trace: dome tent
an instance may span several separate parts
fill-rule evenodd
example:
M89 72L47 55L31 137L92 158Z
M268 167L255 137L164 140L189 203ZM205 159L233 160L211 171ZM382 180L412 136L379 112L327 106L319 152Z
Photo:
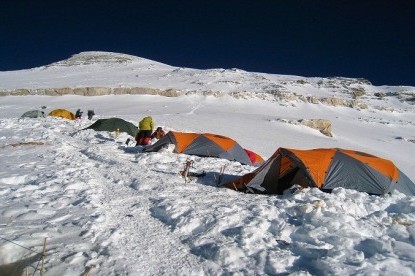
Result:
M32 111L28 111L24 113L21 117L22 118L37 118L42 117L42 118L46 117L44 112L40 110L30 110Z
M117 128L119 132L125 132L134 137L136 136L138 132L138 128L133 124L120 118L111 118L107 119L100 119L98 120L94 123L86 128L84 129L92 129L96 131L108 131L112 132L117 130Z
M244 175L224 185L225 187L246 192L272 194L282 194L285 189L297 184L303 187L316 187L328 192L334 188L341 187L377 195L382 195L390 192L395 189L407 195L415 195L415 184L389 160L380 158L363 152L335 148L304 150L280 148L258 168L254 171Z
M261 156L249 150L245 150L234 140L228 137L215 134L207 133L200 134L196 133L188 133L171 131L153 145L147 147L142 151L149 152L157 151L169 144L174 144L175 148L174 152L205 157L216 157L238 162L249 165L259 165L263 160Z
M75 115L71 112L67 110L63 109L56 109L52 111L48 114L48 116L64 118L65 119L71 120L75 120Z

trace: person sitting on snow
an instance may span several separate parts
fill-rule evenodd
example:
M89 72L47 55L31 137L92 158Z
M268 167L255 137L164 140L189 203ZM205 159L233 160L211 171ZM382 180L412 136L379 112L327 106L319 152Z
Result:
M153 133L151 136L151 139L155 139L153 138L159 139L165 136L166 134L162 128L163 127L157 127L157 128Z

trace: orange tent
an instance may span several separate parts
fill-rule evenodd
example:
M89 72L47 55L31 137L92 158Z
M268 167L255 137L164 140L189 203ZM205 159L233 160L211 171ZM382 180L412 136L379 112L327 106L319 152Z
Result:
M188 133L171 131L154 144L145 148L143 151L148 152L157 151L169 144L175 144L175 153L182 153L192 155L202 156L217 157L239 162L243 164L253 165L257 165L263 162L262 157L251 151L245 150L235 141L229 137L208 133L199 134L197 133Z
M390 160L384 159L362 152L335 148L304 150L280 148L258 168L254 171L225 184L225 187L242 191L256 193L280 194L286 189L296 184L306 187L315 187L329 191L338 187L348 188L379 195L391 192L394 188L407 195L415 195L415 184L393 164Z

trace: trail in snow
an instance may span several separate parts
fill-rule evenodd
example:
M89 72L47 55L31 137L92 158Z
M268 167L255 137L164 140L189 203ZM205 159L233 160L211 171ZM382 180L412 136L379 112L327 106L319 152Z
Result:
M160 186L165 186L161 177L155 179L145 160L135 160L135 154L128 153L120 154L122 150L111 145L102 144L91 147L81 152L95 163L89 174L93 177L94 205L98 206L106 222L93 226L91 230L99 234L96 238L96 243L100 244L99 253L106 252L111 257L104 262L94 264L94 260L87 265L99 265L106 269L119 266L119 262L134 263L133 271L140 274L161 274L174 271L180 274L200 271L202 261L190 254L177 236L155 216L150 212L153 204L152 198L157 198L160 191ZM174 258L173 263L177 265L172 268L172 258ZM124 273L127 271L119 271L116 273ZM180 179L177 175L173 176ZM159 249L154 250L155 246Z

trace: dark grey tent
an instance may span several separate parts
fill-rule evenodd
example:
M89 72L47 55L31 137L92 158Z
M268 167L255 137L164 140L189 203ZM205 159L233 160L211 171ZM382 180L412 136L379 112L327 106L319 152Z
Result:
M45 113L43 111L37 110L30 110L32 111L28 111L24 113L21 117L22 118L35 118L42 117L42 118L46 117Z
M129 122L119 118L111 118L107 119L100 119L98 120L90 126L84 129L92 129L96 131L108 131L112 132L117 130L117 128L119 132L125 132L134 137L136 136L138 132L138 128L133 124Z

